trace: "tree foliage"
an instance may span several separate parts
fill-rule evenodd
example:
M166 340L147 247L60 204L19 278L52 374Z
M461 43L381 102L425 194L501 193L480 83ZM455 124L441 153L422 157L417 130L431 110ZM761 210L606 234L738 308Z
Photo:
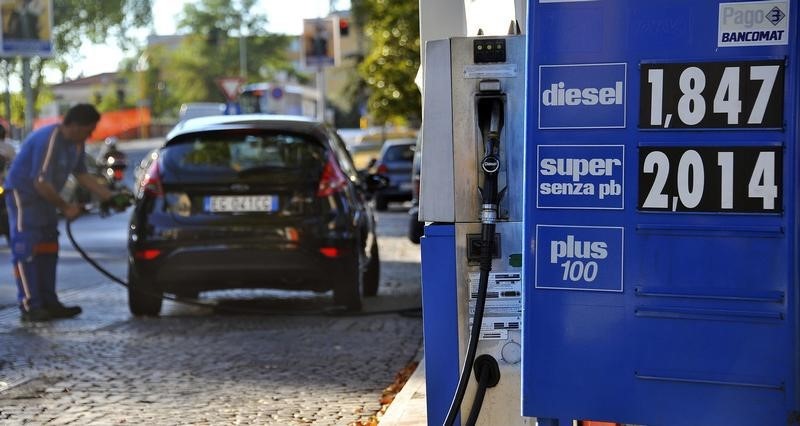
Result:
M359 67L359 73L369 87L368 111L379 124L387 121L414 122L418 121L421 115L421 97L414 80L420 64L419 17L419 5L417 0L352 0L352 6L355 19L365 30L365 34L371 42L371 47L363 62Z
M266 33L267 16L254 11L256 0L200 0L199 2L186 4L178 26L179 30L187 34L179 50L173 53L170 59L162 64L169 94L182 102L205 101L224 101L224 97L217 85L216 80L221 77L240 76L240 37L244 36L247 56L246 73L249 80L262 80L270 78L279 71L288 71L291 67L285 53L291 39L284 35Z
M130 36L130 29L145 27L152 21L151 8L152 0L53 0L54 24L53 33L55 48L59 55L74 55L83 43L87 41L94 43L106 43L110 40L116 40L122 48L128 48L132 46L133 41Z

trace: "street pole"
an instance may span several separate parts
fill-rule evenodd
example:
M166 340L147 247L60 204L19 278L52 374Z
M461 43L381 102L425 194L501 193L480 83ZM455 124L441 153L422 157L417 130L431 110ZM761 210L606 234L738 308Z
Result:
M24 56L22 59L22 84L25 101L24 114L24 131L23 138L29 134L32 130L33 124L33 118L35 113L33 93L31 85L31 76L30 57ZM28 17L29 11L26 5L21 16L22 30L23 39L31 39L31 30Z
M317 113L317 117L319 121L324 122L325 120L325 113L326 109L325 100L326 84L324 72L324 67L320 64L317 69L317 76L316 76L318 92Z
M33 123L33 118L35 113L34 106L33 93L31 85L31 76L30 57L22 57L22 84L25 101L24 112L24 133L23 137L30 133L32 131Z
M5 89L4 97L5 117L8 121L10 127L12 113L11 108L10 78L11 72L11 58L6 58L2 60L3 69L3 73ZM9 127L9 132L11 130Z
M239 46L240 66L240 75L243 79L247 79L247 54L246 49L247 49L245 36L240 28Z

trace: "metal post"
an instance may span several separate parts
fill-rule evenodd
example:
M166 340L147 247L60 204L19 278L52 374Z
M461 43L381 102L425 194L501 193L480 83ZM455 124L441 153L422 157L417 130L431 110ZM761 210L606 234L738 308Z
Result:
M31 132L33 125L33 118L35 113L34 104L33 93L31 85L31 76L30 57L22 57L22 84L25 101L24 114L24 133L23 137Z
M32 131L33 119L35 113L33 93L31 85L31 78L30 57L22 57L22 84L25 101L24 114L24 137ZM31 38L31 29L29 25L28 15L29 11L26 5L23 9L21 18L23 39L27 39Z
M247 79L247 53L246 38L244 34L240 31L239 43L240 69L240 75L243 79Z
M11 110L11 102L10 83L11 67L10 58L3 59L3 72L5 88L4 99L5 115L6 119L10 122L12 113Z
M324 72L324 67L320 65L317 69L317 75L316 77L318 93L317 112L317 119L324 122L326 118L325 116L326 108L325 96L326 90L326 84Z

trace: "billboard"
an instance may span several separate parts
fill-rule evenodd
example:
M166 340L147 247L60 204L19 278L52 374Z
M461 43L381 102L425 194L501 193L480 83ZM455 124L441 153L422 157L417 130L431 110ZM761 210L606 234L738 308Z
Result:
M302 53L304 66L307 68L314 68L339 65L339 26L337 17L330 18L304 19L304 30L302 36Z
M53 42L52 38L53 18L52 0L2 0L0 4L0 20L2 28L2 36L0 40L0 53L5 56L53 56Z

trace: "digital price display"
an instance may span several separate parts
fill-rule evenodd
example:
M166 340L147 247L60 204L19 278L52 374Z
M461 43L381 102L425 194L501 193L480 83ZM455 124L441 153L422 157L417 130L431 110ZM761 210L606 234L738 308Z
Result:
M782 147L642 147L639 151L639 182L638 209L646 211L697 212L766 213L779 213L783 211L782 164Z
M641 64L640 110L639 129L751 128L783 128L784 82L785 65L783 61L770 61Z

